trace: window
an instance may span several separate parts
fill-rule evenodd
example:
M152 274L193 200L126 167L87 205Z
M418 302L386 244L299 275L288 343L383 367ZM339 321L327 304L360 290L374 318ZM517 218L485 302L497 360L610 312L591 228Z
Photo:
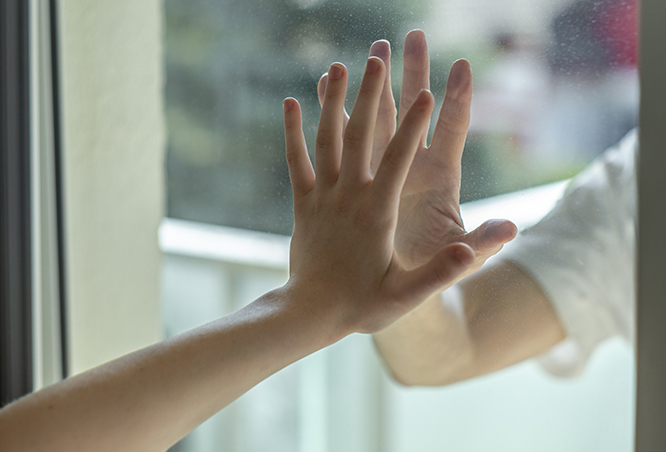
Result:
M636 68L636 2L632 0L558 1L403 1L324 1L234 2L166 0L166 106L168 130L168 213L170 217L289 235L291 228L290 191L283 153L280 101L290 94L302 101L308 141L313 143L319 109L316 94L316 82L332 61L339 60L349 65L352 101L370 43L379 38L389 39L393 45L394 91L399 93L402 45L405 33L411 28L422 27L428 36L432 59L432 90L440 102L450 64L459 57L469 58L475 73L475 96L468 148L465 154L462 199L468 201L570 177L636 125L638 98L638 78Z
M369 46L375 39L386 38L392 42L394 93L399 92L402 44L406 31L421 27L428 36L431 55L432 91L441 103L448 68L457 57L469 58L476 78L472 123L463 162L463 201L473 201L570 177L636 125L639 92L636 65L636 2L627 0L560 1L480 0L362 2L338 1L225 2L167 0L166 5L166 81L168 219L162 227L162 245L167 254L163 284L166 332L172 334L233 310L286 279L288 234L291 230L290 186L283 156L281 99L292 94L303 104L307 141L313 146L319 107L316 97L316 82L332 61L340 60L350 67L350 97L353 101ZM443 447L453 450L629 450L633 437L633 358L629 345L618 340L603 345L582 379L562 382L546 375L537 364L528 362L480 380L440 389L401 389L388 380L367 337L352 337L289 368L258 386L174 449L185 451L227 450L386 451L429 450ZM528 224L550 208L545 200L562 186L537 191L532 205L520 198L524 211L516 213ZM481 426L485 434L470 434L472 426ZM467 212L486 208L470 203Z
M162 327L168 336L229 312L284 281L291 219L288 181L283 156L280 103L289 94L303 102L309 142L313 140L318 111L315 82L333 59L349 65L354 93L369 44L382 36L393 43L395 88L399 87L401 40L407 30L419 26L428 34L433 62L432 88L440 103L448 66L457 57L470 58L476 75L475 115L465 160L466 215L485 217L494 208L503 213L514 195L534 211L517 213L527 223L548 209L563 186L557 185L489 199L485 198L568 177L634 125L638 97L632 23L637 4L629 0L478 0L363 2L320 0L245 1L181 0L91 3L81 0L61 1L62 84L55 83L55 97L63 95L66 255L71 371L77 372L159 339ZM367 337L353 336L276 374L209 421L172 450L194 452L214 450L394 451L447 448L454 450L630 450L633 437L634 367L630 346L615 340L600 349L582 380L561 382L548 377L532 362L477 381L436 390L404 390L388 380ZM27 197L29 175L44 174L27 165L25 147L38 115L13 114L29 106L49 110L48 104L27 100L26 61L5 47L38 37L35 15L29 27L26 2L0 0L2 37L0 193L2 280L2 391L6 395L5 375L12 358L19 356L18 394L30 390L29 323L29 267L21 258L33 258L37 234L52 238L59 233L46 224L54 218L43 215L27 240L25 221L34 220L36 201ZM653 301L640 304L638 451L663 448L663 353L659 302L663 293L659 228L642 229L641 260L644 289ZM658 149L663 148L663 80L663 56L657 44L643 54L643 136L641 225L662 224L663 192ZM661 1L643 0L645 42L662 44L666 14ZM167 146L168 218L162 225L164 324L160 324L158 280L161 261L155 232L162 217L163 150ZM6 351L8 305L21 307L23 349L10 356ZM166 91L162 90L164 63L162 51L166 54ZM50 183L40 187L40 194L54 194ZM495 108L508 112L500 118L487 114ZM6 290L18 282L21 295ZM162 36L162 14L166 14L166 31ZM22 62L12 68L9 55ZM33 320L42 334L46 324ZM6 39L15 31L19 41Z

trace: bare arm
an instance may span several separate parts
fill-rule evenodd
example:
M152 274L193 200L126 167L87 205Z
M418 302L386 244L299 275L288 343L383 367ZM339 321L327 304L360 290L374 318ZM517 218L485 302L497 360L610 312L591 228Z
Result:
M26 397L0 411L0 448L3 452L34 451L64 452L81 451L109 452L162 451L266 377L297 360L354 332L374 333L386 327L434 293L454 283L475 259L473 249L462 243L451 243L421 267L408 269L398 259L393 246L397 223L400 194L421 136L429 120L434 102L431 94L423 89L389 144L373 179L369 174L375 123L386 72L382 60L370 57L357 101L345 131L343 110L347 81L346 68L340 64L332 64L318 131L316 155L316 175L306 152L299 104L288 98L284 104L287 157L294 195L295 226L291 246L289 283L267 294L235 313L179 336L134 353Z
M434 295L416 309L386 329L374 335L376 345L395 379L406 385L444 385L492 372L541 354L565 338L565 333L548 299L534 281L518 267L507 260L489 267L485 267L442 295Z
M548 301L537 285L517 267L505 261L491 268L484 268L458 285L457 290L435 296L384 331L374 335L377 347L397 380L407 384L447 384L496 370L540 353L563 338L564 333ZM460 59L451 67L444 100L429 146L424 132L401 197L400 213L395 246L401 261L408 267L415 267L427 261L454 238L468 244L475 252L475 260L461 277L471 274L516 235L516 227L508 221L490 220L472 232L465 231L459 212L460 166L469 121L472 92L472 73L468 62ZM427 46L424 33L416 29L407 35L404 46L402 86L397 120L388 76L385 85L377 128L383 132L377 134L373 152L374 162L380 162L387 139L395 130L396 123L401 124L420 90L429 86L430 66ZM377 41L369 52L389 62L391 49L386 41ZM320 97L328 81L325 75L320 82Z
M296 360L340 338L332 325L321 324L304 310L295 309L293 295L285 288L268 294L235 313L184 334L134 353L28 396L0 411L0 449L6 451L164 451L198 425L263 379Z

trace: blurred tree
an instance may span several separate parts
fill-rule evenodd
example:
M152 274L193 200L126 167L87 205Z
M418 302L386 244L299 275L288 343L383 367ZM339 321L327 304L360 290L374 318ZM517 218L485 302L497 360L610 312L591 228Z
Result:
M397 44L411 24L421 21L425 10L423 2L405 0L337 0L166 0L166 107L169 136L167 159L168 189L168 215L172 217L285 234L290 234L292 226L291 199L287 168L284 159L281 102L287 96L297 96L303 107L308 142L313 144L319 110L316 98L316 83L331 62L338 60L347 63L351 75L350 94L353 99L370 43L383 37Z

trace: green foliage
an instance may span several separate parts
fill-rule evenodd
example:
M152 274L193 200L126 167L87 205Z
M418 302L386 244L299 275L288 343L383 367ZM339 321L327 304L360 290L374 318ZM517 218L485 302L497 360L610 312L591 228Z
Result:
M302 105L306 138L313 152L319 110L316 91L317 81L333 61L341 61L349 67L350 79L348 106L349 110L358 89L369 47L377 39L388 39L393 46L392 75L394 93L398 93L401 82L402 41L406 32L427 22L431 28L439 25L432 17L436 0L166 0L166 115L169 133L167 160L168 215L172 217L285 234L292 232L291 191L284 155L282 120L282 100L289 96L296 97ZM533 143L513 141L517 131L476 128L470 135L463 158L462 201L468 201L520 189L573 175L591 156L589 140L561 145L532 149ZM478 35L476 31L473 40L456 40L455 48L431 41L431 88L439 105L443 99L449 68L455 59L465 57L472 63L477 93L493 82L493 71L506 55L497 47L496 34ZM543 44L542 50L531 50L533 59L546 61L546 31L530 42ZM581 98L580 105L564 105L574 116L585 110L587 100ZM556 118L550 126L569 134L566 120L559 125ZM475 16L486 14L480 2L469 1L475 5ZM470 20L462 13L456 20ZM606 144L591 148L600 152Z

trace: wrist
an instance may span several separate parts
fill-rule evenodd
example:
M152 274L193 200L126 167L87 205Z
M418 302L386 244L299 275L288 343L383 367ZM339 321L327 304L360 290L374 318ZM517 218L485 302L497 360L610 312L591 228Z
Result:
M309 332L310 341L319 349L330 345L340 340L353 332L349 320L349 316L345 314L342 304L332 300L329 291L319 289L311 284L303 284L296 281L292 278L283 286L271 292L283 315L296 325Z

